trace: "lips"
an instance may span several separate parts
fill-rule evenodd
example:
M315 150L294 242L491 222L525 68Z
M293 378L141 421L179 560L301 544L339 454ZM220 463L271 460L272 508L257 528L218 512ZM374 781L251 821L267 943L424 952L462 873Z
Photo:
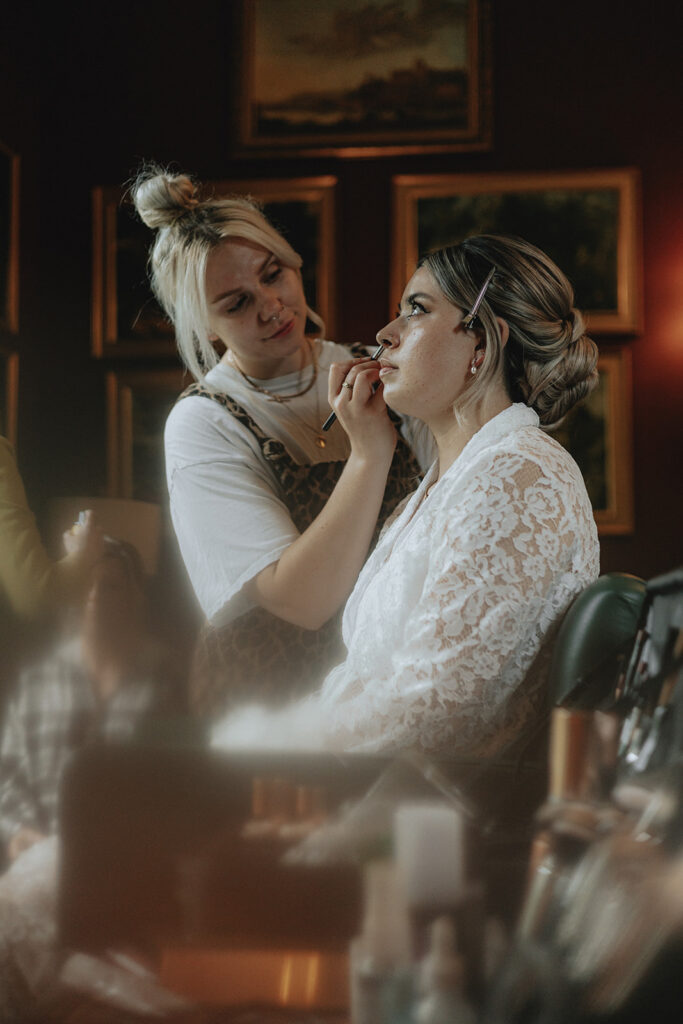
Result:
M267 340L271 340L281 338L289 334L294 326L295 322L295 318L293 316L289 321L282 326L277 332L270 336Z
M396 370L398 370L396 366L384 360L380 360L380 367L379 374L380 378L382 378Z

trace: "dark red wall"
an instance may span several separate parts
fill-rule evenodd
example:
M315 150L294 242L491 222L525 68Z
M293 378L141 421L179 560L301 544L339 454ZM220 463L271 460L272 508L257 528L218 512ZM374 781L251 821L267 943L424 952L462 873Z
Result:
M391 219L390 184L392 174L516 170L551 170L635 166L642 175L644 298L644 331L635 338L612 338L610 344L628 344L633 355L635 534L603 539L603 570L624 569L650 576L683 563L681 480L683 421L683 215L681 122L680 25L655 20L659 4L635 16L623 6L578 0L561 6L527 0L494 3L495 121L491 152L344 160L325 159L229 162L232 121L231 66L235 50L234 3L202 1L61 5L47 16L26 8L9 14L0 40L4 85L0 95L0 138L22 156L21 302L19 460L35 508L55 493L104 491L106 476L104 364L90 357L91 186L122 183L143 157L175 162L207 178L337 174L340 230L338 252L339 340L371 338L387 318Z

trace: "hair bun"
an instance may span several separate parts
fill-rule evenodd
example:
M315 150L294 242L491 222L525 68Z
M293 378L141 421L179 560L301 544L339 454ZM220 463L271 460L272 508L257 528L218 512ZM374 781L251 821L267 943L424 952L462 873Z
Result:
M131 188L131 195L139 216L148 227L155 229L170 226L186 213L198 205L197 188L189 177L183 174L175 175L153 165L142 171Z
M556 427L575 404L589 395L599 381L597 368L598 352L596 344L585 332L583 319L578 311L574 311L573 323L567 324L569 337L563 350L556 358L544 366L538 363L527 366L527 379L532 386L527 401L538 413L541 424L547 428Z

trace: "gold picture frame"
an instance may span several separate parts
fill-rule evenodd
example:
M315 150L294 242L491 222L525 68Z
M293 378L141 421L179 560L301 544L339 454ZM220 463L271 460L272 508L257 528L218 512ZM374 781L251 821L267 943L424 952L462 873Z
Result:
M166 418L180 393L191 381L190 375L178 367L165 369L109 371L106 375L107 419L107 495L111 497L141 500L167 506L167 495L164 466L163 433Z
M19 368L19 356L17 352L4 346L0 346L0 432L12 445L16 447L17 439L18 405Z
M0 142L0 333L17 334L19 330L19 199L20 177L20 157Z
M396 0L392 4L352 0L330 4L311 4L309 0L241 0L242 61L239 67L236 155L365 157L417 153L490 149L492 142L492 41L490 0L463 0L460 4L439 5L426 18L421 0Z
M91 339L95 357L171 357L177 354L173 330L153 296L148 282L147 267L148 252L153 240L152 232L138 220L120 187L97 186L93 191L93 255ZM262 204L264 211L303 258L302 274L308 302L323 317L329 336L334 337L336 324L335 213L336 176L324 176L281 179L222 180L205 183L203 195L249 195Z
M632 363L630 349L624 345L614 351L601 351L598 362L599 384L589 397L574 408L559 428L550 433L571 452L582 471L593 507L595 520L600 535L625 535L634 531L633 449L632 424Z
M405 285L413 273L418 257L431 249L458 242L471 235L483 233L515 234L540 247L553 258L575 286L577 305L586 312L589 330L597 334L627 334L639 332L642 322L640 219L640 176L635 168L536 173L499 173L468 175L400 175L393 178L393 235L390 310L395 309Z

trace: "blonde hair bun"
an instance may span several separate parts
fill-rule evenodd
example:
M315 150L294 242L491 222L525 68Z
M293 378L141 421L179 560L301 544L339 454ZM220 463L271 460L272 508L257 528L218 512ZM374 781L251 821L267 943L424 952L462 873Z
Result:
M155 229L171 226L183 215L197 206L199 201L197 197L198 188L186 174L173 174L152 164L143 170L138 176L131 189L131 195L138 214L143 222L150 228Z
M548 361L540 361L532 357L524 359L525 379L522 389L527 392L526 401L535 409L543 426L549 428L557 426L576 403L587 397L597 384L598 380L597 362L598 358L597 344L586 334L582 316L578 310L572 310L573 316L566 322L565 343L556 357Z

